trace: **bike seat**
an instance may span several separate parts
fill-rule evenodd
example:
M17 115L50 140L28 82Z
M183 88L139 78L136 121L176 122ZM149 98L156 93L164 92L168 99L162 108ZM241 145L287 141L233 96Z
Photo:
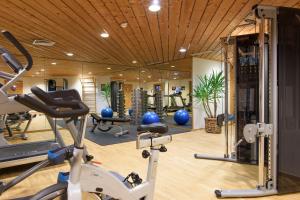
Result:
M152 123L154 124L144 125L140 125L137 127L137 131L140 132L147 132L163 134L168 132L168 126L166 124L160 123Z

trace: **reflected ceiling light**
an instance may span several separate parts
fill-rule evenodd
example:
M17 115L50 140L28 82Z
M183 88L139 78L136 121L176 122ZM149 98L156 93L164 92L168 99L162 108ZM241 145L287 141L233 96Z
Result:
M44 69L39 70L42 72L43 72L46 70Z
M74 56L74 54L70 52L67 52L66 55L70 57Z
M124 22L120 24L120 27L125 28L129 27L128 26L128 23L126 22Z
M109 67L106 68L109 70L111 70L111 68Z
M182 47L179 49L179 52L184 53L188 50L187 49Z
M50 63L53 65L54 65L58 64L55 62Z
M138 62L135 60L133 60L132 63L135 64Z
M100 33L100 36L103 38L108 38L109 36L108 32L104 30L104 32Z
M148 7L149 11L154 12L158 12L161 8L159 1L160 0L153 0L150 6Z
M176 67L173 65L169 67L174 68Z

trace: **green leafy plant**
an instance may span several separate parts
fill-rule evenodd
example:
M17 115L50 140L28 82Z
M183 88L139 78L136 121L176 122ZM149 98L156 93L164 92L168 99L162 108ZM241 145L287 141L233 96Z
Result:
M225 78L224 77L223 72L214 72L213 70L212 74L208 75L200 76L198 78L198 83L195 88L194 90L194 94L193 95L198 102L202 105L208 118L216 118L218 104L219 100L223 97L224 89ZM213 109L211 109L211 105L213 105Z
M103 97L105 97L106 100L109 107L111 107L110 101L111 95L111 87L110 83L107 83L103 85L101 89L101 93Z

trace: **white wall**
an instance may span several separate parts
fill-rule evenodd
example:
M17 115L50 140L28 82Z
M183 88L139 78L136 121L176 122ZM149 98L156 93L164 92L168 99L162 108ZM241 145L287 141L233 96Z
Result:
M223 68L223 64L222 66L221 62L209 60L198 58L193 58L192 72L193 84L193 88L195 88L198 82L198 77L203 75L212 73L214 71L221 71ZM193 128L195 129L204 128L205 126L205 122L204 120L206 116L205 112L202 106L194 99L193 104ZM219 101L217 113L219 114L224 112L224 104L223 99Z

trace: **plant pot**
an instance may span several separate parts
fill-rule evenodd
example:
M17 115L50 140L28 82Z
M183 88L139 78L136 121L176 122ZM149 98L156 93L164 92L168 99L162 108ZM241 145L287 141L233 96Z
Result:
M221 127L217 125L217 118L205 118L205 129L207 133L209 133L220 134L221 132Z

